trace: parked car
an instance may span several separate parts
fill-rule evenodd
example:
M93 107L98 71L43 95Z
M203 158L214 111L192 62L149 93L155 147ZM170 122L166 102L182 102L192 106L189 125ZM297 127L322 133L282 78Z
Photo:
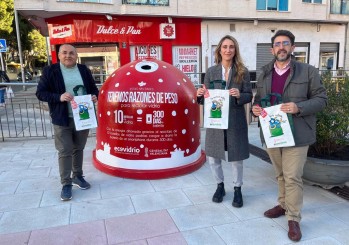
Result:
M26 81L30 81L33 80L33 77L30 72L25 72L25 79ZM17 76L17 81L22 81L22 74L20 71Z

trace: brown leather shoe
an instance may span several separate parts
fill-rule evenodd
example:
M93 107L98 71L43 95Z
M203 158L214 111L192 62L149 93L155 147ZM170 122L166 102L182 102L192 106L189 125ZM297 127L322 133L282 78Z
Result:
M288 223L289 229L288 233L288 237L293 241L298 241L300 240L302 236L300 228L299 223L296 221L289 220Z
M268 210L264 213L264 216L270 218L277 218L283 215L285 215L285 209L284 209L279 205L276 206Z

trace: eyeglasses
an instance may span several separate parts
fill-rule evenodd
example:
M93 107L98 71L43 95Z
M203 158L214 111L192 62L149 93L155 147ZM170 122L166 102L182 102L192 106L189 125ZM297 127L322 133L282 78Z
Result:
M276 42L272 45L275 47L280 47L282 43L282 46L290 46L291 44L291 42L289 41L284 41L280 42Z

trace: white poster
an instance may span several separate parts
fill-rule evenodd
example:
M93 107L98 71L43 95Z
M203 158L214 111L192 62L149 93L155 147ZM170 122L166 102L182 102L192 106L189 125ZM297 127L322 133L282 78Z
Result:
M87 129L96 128L97 126L97 122L95 112L94 104L91 98L91 94L88 95L74 96L74 98L71 102L71 106L72 108L75 126L76 130L78 131Z
M139 45L135 46L131 46L130 49L131 55L130 53L131 61L137 60L141 60L147 58L154 58L158 60L162 60L162 48L161 46L149 45Z
M177 47L173 47L173 65L187 75L194 85L197 85L201 83L200 76L200 47L198 46L175 46Z
M290 146L294 146L295 144L289 120L287 114L280 110L281 104L265 108L264 108L259 118L263 134L267 148L286 147Z
M204 128L228 129L229 113L229 90L212 89L208 89L205 95L204 110Z

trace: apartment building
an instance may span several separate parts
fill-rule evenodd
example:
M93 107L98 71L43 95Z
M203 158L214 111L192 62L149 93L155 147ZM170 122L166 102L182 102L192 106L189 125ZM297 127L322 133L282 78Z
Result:
M59 46L63 43L72 43L78 48L81 63L88 65L101 82L117 68L131 61L145 57L153 57L171 63L189 75L194 83L199 83L201 79L201 73L205 73L206 69L214 64L213 52L220 38L227 34L234 36L239 42L243 59L250 71L253 79L257 76L261 67L272 59L270 51L270 39L276 30L283 29L291 30L296 35L296 48L294 54L297 59L315 66L321 70L342 68L349 69L348 40L349 5L346 1L336 0L223 0L219 1L189 0L15 0L15 7L19 14L25 17L45 35L49 37L52 62L57 62L57 53Z

